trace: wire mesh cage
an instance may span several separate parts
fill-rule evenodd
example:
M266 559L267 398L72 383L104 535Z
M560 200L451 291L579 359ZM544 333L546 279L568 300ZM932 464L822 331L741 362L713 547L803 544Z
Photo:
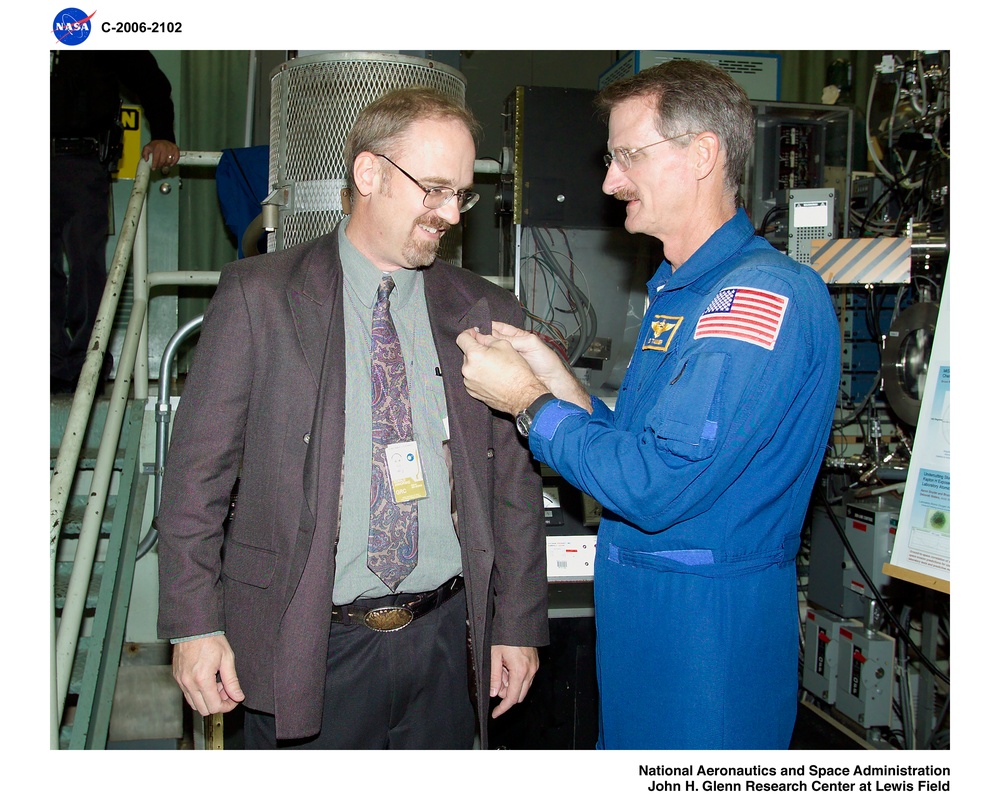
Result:
M344 214L341 205L341 192L347 185L343 145L359 111L388 91L414 85L430 87L464 102L466 85L464 75L449 66L413 56L372 52L337 52L295 58L276 67L270 75L271 90L269 183L277 210L277 228L268 235L268 251L281 250L332 231ZM442 243L440 256L454 263L460 262L460 228L456 227Z

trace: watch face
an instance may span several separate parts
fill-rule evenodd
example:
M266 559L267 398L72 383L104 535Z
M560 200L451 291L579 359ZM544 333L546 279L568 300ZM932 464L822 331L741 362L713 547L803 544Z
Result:
M525 412L520 412L516 418L516 425L519 432L522 436L526 437L530 434L531 417Z

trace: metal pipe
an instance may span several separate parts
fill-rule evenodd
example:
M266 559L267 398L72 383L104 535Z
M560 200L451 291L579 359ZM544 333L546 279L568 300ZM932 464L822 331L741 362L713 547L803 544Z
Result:
M480 159L476 158L474 162L474 172L477 174L501 174L501 165L499 161L492 159Z
M148 274L148 225L147 204L143 202L132 250L133 292L134 302L148 304L149 290L147 278ZM135 397L145 399L148 395L148 369L148 326L143 324L140 334L137 353L133 388Z
M153 518L146 534L137 546L136 560L141 559L151 550L158 537L157 516L161 498L166 456L169 444L169 428L171 413L169 382L171 364L181 343L201 326L204 314L191 320L175 332L168 342L161 360L155 416L154 496L153 507Z
M249 148L252 144L253 136L254 116L256 96L256 87L258 67L257 51L250 49L248 63L247 100L245 114L244 141L244 147Z
M196 285L201 286L217 284L221 275L221 271L190 271L188 272L151 272L148 277L149 287L168 285Z
M905 489L905 482L897 482L892 484L873 488L867 486L858 489L854 495L857 498L866 498L896 491L901 491Z
M205 316L199 315L177 330L168 342L161 360L156 411L156 430L154 478L154 505L153 510L154 520L159 508L162 486L162 480L169 441L169 426L171 411L169 377L172 363L179 347L190 335L199 329Z
M178 166L206 167L213 166L217 166L222 155L222 151L182 151L178 160Z

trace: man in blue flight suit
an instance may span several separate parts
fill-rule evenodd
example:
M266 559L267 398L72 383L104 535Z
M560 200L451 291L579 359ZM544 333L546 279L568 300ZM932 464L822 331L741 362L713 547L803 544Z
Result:
M529 332L495 323L491 337L470 329L459 336L467 391L494 408L514 415L535 456L603 505L594 576L600 706L599 749L781 749L789 746L796 713L798 632L795 563L801 528L830 430L839 381L839 330L827 287L815 271L777 252L756 233L735 197L754 136L754 112L743 91L726 73L706 63L676 60L653 67L605 88L597 98L610 126L604 191L627 203L626 230L659 238L666 258L648 284L649 307L613 411L586 391L555 353Z

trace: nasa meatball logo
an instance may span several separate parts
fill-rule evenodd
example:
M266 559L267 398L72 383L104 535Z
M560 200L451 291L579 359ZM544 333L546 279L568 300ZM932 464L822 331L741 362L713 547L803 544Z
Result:
M53 22L53 34L61 45L74 46L81 44L89 37L92 27L91 21L95 12L88 15L80 9L72 8L66 8L57 14Z

